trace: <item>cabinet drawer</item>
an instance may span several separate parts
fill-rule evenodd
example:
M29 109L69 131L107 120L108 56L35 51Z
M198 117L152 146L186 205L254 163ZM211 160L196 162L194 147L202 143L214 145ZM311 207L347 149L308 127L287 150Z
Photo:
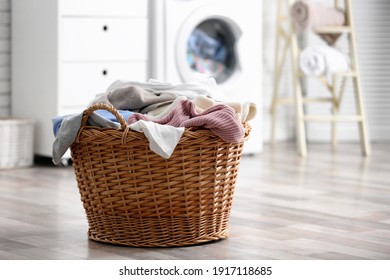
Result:
M147 19L115 18L63 18L61 22L60 47L61 57L61 61L110 60L142 60L147 58L148 34Z
M60 67L60 73L59 86L60 90L59 99L59 103L61 107L74 107L81 106L85 108L92 99L98 94L106 91L107 87L116 80L121 79L145 82L147 77L147 61L142 62L126 63L110 63L106 64L100 63L62 63Z
M146 17L148 8L148 0L60 0L60 12L62 16L80 16L84 15L89 16L129 16Z

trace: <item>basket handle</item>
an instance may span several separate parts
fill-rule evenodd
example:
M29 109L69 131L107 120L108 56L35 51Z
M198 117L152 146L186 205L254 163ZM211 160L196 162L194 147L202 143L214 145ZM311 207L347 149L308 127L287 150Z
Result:
M87 121L94 111L99 110L106 110L113 114L119 122L123 130L126 130L127 126L127 122L114 106L104 103L99 103L92 105L84 111L82 120L81 124L81 128L85 127L87 125Z

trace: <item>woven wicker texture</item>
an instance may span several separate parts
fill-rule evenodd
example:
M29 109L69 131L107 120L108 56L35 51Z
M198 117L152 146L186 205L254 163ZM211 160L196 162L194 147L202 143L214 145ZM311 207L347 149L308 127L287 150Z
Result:
M194 128L186 129L171 158L165 159L150 150L148 141L143 134L127 129L126 123L113 107L105 104L96 104L84 111L83 122L77 139L71 147L73 164L79 189L89 225L89 238L98 241L124 245L145 247L190 245L228 237L228 224L243 145L249 134L249 126L246 126L246 135L240 143L235 144L227 143L206 129ZM88 117L96 109L106 109L116 115L121 124L120 129L90 127L86 125Z
M34 126L33 121L27 119L5 118L0 118L0 169L32 166L33 162L33 157L34 153L33 149L34 145Z

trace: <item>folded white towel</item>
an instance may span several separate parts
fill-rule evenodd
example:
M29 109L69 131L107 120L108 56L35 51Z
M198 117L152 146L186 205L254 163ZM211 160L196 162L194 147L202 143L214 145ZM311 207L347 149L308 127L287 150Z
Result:
M299 59L299 65L302 72L307 75L315 76L330 75L339 72L346 72L349 68L349 58L345 54L338 50L332 47L326 46L314 46L305 48L301 53Z

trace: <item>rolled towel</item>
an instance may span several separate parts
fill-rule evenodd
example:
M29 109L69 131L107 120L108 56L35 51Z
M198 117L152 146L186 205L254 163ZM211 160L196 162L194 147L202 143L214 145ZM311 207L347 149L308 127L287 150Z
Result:
M339 72L343 72L349 70L349 58L345 54L338 50L333 47L327 46L316 46L305 48L301 53L299 59L299 64L301 71L307 75L317 76L333 74Z
M306 0L301 0L294 3L291 8L291 14L292 18L296 24L299 31L308 31L320 26L325 26L334 25L339 26L344 24L345 20L345 16L344 12L338 9L323 6L322 4Z
M342 10L325 6L319 3L317 3L307 0L299 0L292 5L290 11L291 17L297 28L301 32L305 32L313 30L318 27L323 26L342 26L345 22L345 14ZM332 45L336 41L340 34L319 34L328 44Z

